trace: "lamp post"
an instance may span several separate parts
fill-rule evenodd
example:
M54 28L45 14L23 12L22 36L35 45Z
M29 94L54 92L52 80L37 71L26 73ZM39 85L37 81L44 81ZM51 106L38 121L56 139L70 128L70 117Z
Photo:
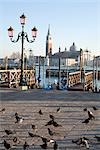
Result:
M40 77L41 65L41 56L39 56L39 62L38 75L38 85L40 89L40 84L41 80Z
M59 46L59 60L58 65L59 63L58 75L58 89L60 89L60 82L61 74L60 69L61 71L60 65L61 61L60 63L60 54L61 48Z
M28 39L28 35L24 30L25 22L25 18L26 18L24 14L23 13L20 17L20 22L22 26L22 31L18 33L18 36L16 40L13 40L13 29L10 25L10 28L8 30L8 35L10 38L11 42L14 42L15 43L19 41L20 38L21 40L21 51L22 49L21 54L21 71L20 82L20 86L25 86L26 84L25 80L24 79L24 41L26 38L27 42L31 43L34 42L37 35L37 31L36 27L32 27L34 28L30 31L32 31L32 35L33 39L31 40Z
M93 56L93 93L95 90L95 56Z
M96 57L96 83L95 90L97 93L98 89L98 57Z

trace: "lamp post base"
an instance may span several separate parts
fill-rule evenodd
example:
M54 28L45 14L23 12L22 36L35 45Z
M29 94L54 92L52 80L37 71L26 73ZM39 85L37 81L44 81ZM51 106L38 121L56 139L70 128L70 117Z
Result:
M28 86L20 86L21 90L23 91L28 90Z
M28 90L27 82L23 81L24 82L20 82L19 85L21 90Z

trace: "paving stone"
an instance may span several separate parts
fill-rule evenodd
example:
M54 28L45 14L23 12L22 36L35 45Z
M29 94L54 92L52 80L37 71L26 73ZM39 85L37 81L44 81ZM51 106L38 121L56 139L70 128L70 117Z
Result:
M49 139L53 139L57 141L58 146L58 150L86 150L86 148L75 144L76 143L72 143L72 140L77 139L84 136L88 138L89 138L89 140L90 150L100 150L100 142L99 142L93 137L96 135L100 136L100 94L86 92L68 91L52 90L48 91L41 89L36 89L25 91L21 91L17 89L5 89L1 88L0 91L0 109L5 108L5 112L0 112L0 150L4 149L3 143L2 143L5 138L12 146L11 150L22 150L24 142L27 141L30 146L30 149L40 150L43 149L39 146L43 143L41 139L41 138L34 137L36 138L29 137L28 132L31 132L38 135L43 136ZM87 125L82 123L82 121L86 119L88 116L87 112L86 112L82 110L86 107L89 109L93 112L95 116L95 120L91 120ZM55 121L61 125L61 127L53 127L52 125L46 126L45 125L50 119L49 115L51 114L55 116ZM15 117L15 112L18 112L19 115L24 118L23 124L15 123L16 120ZM6 129L15 130L17 134L8 135L3 131ZM13 137L17 136L20 142L18 143L14 146ZM52 131L56 132L54 136L50 136L48 133L48 126ZM31 124L35 124L37 128L37 131L33 131L31 127ZM50 149L53 150L53 144L48 144L48 150ZM94 111L92 107L92 106L96 106L99 110ZM38 111L41 109L43 113L43 115L39 115ZM60 106L60 110L61 111L57 112L57 108L59 108Z

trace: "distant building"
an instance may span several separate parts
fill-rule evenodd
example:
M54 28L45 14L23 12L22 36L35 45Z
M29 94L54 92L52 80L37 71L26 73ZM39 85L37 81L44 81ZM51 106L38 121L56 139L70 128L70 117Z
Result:
M10 58L4 57L6 58L0 58L0 68L3 69L13 69L18 67L19 63L15 61L17 60L16 59Z

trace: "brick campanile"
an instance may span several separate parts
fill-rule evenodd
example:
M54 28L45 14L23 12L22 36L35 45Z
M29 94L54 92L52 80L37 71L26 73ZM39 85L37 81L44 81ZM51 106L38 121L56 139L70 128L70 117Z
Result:
M48 56L52 55L52 40L50 32L50 26L49 24L48 31L46 38L46 56Z

